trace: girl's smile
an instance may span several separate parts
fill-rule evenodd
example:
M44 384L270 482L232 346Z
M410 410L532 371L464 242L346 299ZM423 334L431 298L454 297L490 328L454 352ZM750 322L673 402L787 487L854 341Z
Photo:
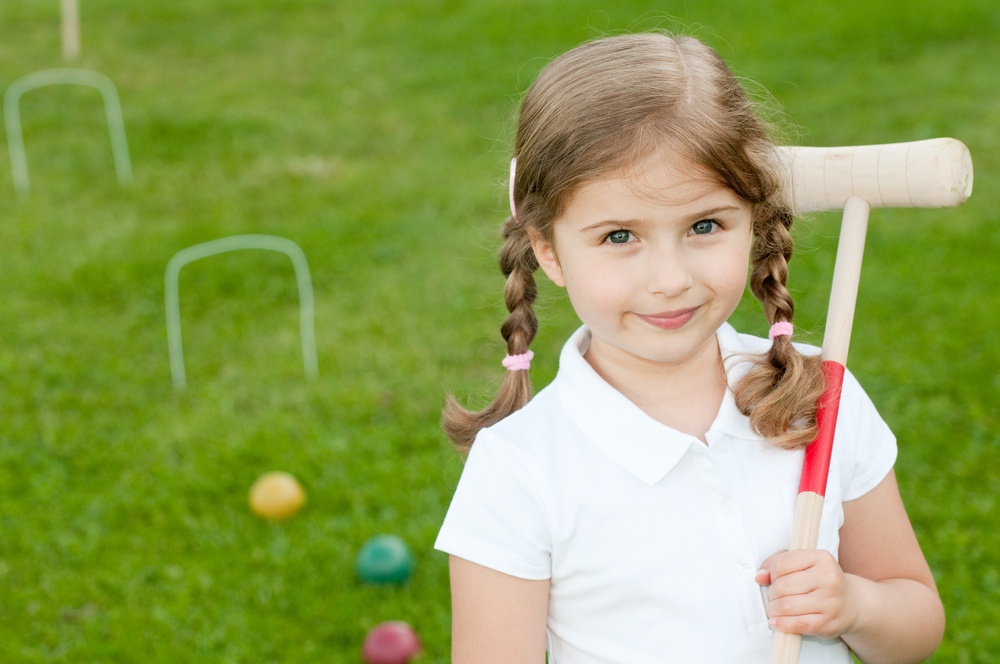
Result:
M670 330L679 328L689 321L697 311L697 307L648 315L636 314L639 318L658 328Z

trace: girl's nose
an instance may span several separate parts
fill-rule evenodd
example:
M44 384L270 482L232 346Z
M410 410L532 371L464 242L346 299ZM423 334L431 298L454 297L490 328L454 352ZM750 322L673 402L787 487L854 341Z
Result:
M683 253L671 247L651 252L648 257L647 272L647 288L651 293L668 297L676 297L682 294L693 285L693 276L684 258Z

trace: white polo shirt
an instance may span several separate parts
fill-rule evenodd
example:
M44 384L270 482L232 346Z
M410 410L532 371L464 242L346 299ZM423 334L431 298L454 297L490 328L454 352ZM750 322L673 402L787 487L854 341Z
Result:
M583 327L564 346L557 378L525 407L477 436L435 547L478 564L524 579L552 579L547 629L551 664L625 664L668 663L745 664L770 662L771 632L767 625L761 589L753 580L759 565L769 555L788 546L803 452L769 448L736 408L729 390L706 437L708 445L653 420L596 374L583 357L591 338ZM837 555L843 501L856 499L875 487L890 472L896 457L896 440L852 375L845 378L819 545ZM738 333L727 323L717 333L731 385L748 365L735 354L763 352L770 342ZM841 640L825 641L804 638L800 662L850 664L848 649Z

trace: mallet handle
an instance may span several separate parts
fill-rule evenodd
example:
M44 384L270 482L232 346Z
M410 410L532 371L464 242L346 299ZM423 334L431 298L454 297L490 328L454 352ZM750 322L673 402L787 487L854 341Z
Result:
M826 210L842 209L848 198L857 197L867 200L872 207L952 207L962 203L971 195L973 180L971 155L964 144L953 138L938 138L913 142L849 147L777 147L778 158L786 170L785 190L794 211L798 214Z
M858 290L870 209L869 203L862 198L852 197L846 200L833 277L822 354L827 385L817 415L819 429L816 440L807 447L793 524L790 550L816 548L824 501L843 378L848 352ZM796 664L801 643L801 635L776 632L772 649L772 664Z
M846 201L836 257L822 351L823 361L831 361L846 366L858 291L870 209L870 203L863 198L853 197Z

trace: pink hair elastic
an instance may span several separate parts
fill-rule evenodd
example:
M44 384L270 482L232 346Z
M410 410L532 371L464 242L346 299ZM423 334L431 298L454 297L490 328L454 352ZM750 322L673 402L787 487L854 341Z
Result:
M515 193L514 195L515 187L516 165L517 161L516 158L512 158L510 163L509 182L509 203L512 217L516 217Z
M513 355L508 354L502 361L502 365L510 371L528 370L534 354L531 350L524 353Z
M773 341L777 336L791 336L793 332L793 324L787 321L778 321L772 325L769 331L769 339Z

